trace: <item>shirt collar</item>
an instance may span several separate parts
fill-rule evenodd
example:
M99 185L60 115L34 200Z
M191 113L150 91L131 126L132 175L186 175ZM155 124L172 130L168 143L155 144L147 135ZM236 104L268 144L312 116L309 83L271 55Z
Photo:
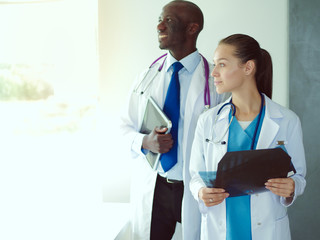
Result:
M189 73L190 73L194 72L197 66L201 59L201 57L198 51L199 50L197 50L180 60L180 62ZM169 52L167 56L166 65L165 69L167 73L169 69L171 67L173 63L177 62L177 61Z

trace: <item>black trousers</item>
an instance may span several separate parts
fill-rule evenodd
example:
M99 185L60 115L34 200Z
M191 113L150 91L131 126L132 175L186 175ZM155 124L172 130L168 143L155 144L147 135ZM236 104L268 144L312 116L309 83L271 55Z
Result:
M166 179L158 175L155 188L154 195L151 225L150 240L171 240L174 233L177 222L181 223L181 209L183 194L184 186L182 181L175 181L172 183L168 183Z

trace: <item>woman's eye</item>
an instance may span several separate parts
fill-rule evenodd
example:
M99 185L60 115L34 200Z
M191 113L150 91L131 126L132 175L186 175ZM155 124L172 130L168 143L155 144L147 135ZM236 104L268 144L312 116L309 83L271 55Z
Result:
M221 67L225 67L225 64L223 63L219 63L217 64L213 64L213 68L218 67L216 66Z

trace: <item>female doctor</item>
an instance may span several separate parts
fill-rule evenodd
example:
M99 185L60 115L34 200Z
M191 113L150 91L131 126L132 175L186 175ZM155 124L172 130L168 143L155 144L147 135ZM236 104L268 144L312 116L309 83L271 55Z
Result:
M296 114L271 100L272 88L272 62L269 53L261 48L256 40L249 36L240 34L235 34L221 40L214 54L214 62L215 66L212 72L216 89L218 93L232 92L232 96L226 102L219 105L200 116L197 126L191 154L190 170L191 176L190 188L193 195L198 202L202 214L201 227L201 239L230 240L287 240L291 239L287 209L304 190L306 183L305 178L306 168L300 121ZM287 151L296 170L296 175L286 178L269 179L265 184L267 191L259 194L236 197L227 197L230 195L224 189L214 188L207 188L197 172L202 171L216 171L219 162L226 152L243 150L275 148L280 146Z

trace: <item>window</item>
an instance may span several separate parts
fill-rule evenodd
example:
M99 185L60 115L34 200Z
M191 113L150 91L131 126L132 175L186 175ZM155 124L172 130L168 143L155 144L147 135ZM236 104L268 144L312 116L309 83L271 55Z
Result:
M3 131L16 134L43 134L63 132L71 132L92 127L98 92L97 24L97 1L87 0L66 0L18 1L0 1L0 29L1 33L0 44L0 107Z
M100 223L98 202L101 198L101 189L99 183L99 160L96 145L95 132L96 106L98 94L97 20L97 1L91 0L27 1L0 1L0 142L1 149L0 166L0 184L3 208L0 206L2 229L0 239L36 239L97 239L96 235L102 235L96 228Z

